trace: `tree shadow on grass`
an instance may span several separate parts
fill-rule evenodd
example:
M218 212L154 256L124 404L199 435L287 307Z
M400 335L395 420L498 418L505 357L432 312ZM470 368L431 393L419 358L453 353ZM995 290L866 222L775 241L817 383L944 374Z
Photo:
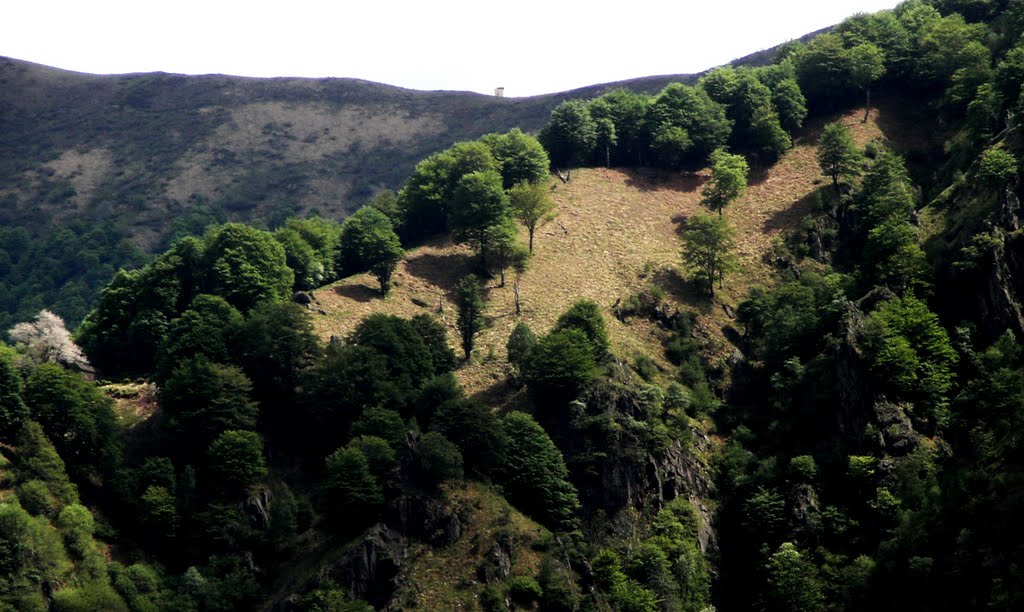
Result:
M378 288L368 286L364 284L347 284L334 287L335 293L339 295L358 302L365 303L382 297Z
M763 222L762 231L766 232L799 229L802 218L814 212L819 196L826 198L832 197L831 185L825 185L807 194L786 208L774 212Z
M407 260L405 268L409 274L424 280L434 285L449 289L460 279L475 270L475 256L467 253L434 254L429 253L423 253Z
M690 279L685 279L677 268L663 267L655 272L653 276L654 283L659 287L689 307L702 314L708 314L714 306L713 299L709 297L703 285Z
M621 170L627 177L624 184L638 190L646 192L653 191L695 192L707 178L694 172L672 172L653 168L641 167Z

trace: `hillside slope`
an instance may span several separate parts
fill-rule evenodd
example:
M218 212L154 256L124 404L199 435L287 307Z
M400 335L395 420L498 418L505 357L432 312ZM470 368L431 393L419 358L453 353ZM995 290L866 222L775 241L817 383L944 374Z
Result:
M592 299L602 307L609 322L613 351L626 360L637 354L662 355L656 327L637 320L624 325L611 314L615 304L653 282L665 289L675 306L696 309L705 348L718 357L729 355L723 329L732 324L724 305L735 307L753 285L771 286L776 273L765 258L779 232L796 229L813 205L815 194L823 185L815 155L818 137L825 120L814 121L796 137L796 145L768 170L753 175L745 197L727 208L724 215L737 230L741 268L711 302L692 292L681 269L679 233L688 216L707 210L700 204L701 190L709 171L692 174L661 173L645 169L580 169L568 184L552 183L551 194L557 205L558 218L537 230L534 256L520 283L523 309L521 317L536 333L545 333L576 299ZM410 251L395 273L392 294L382 300L370 275L352 276L315 292L320 311L313 321L322 337L347 335L367 313L382 312L408 317L422 311L442 312L453 342L458 337L452 304L454 283L471 270L473 261L469 248L439 240ZM514 307L513 274L509 272L503 288L496 277L487 283L488 326L479 336L474 360L459 370L459 379L470 391L500 390L505 379L505 343L517 320ZM859 146L882 135L880 124L897 112L888 105L861 124L859 109L837 118L849 126Z

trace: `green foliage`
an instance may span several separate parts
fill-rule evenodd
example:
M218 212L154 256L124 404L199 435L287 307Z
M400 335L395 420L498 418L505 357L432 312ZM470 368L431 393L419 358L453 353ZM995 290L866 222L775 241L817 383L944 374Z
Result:
M597 303L588 299L576 300L559 318L552 329L552 333L568 330L578 330L586 336L593 350L595 361L603 357L610 346L606 322Z
M276 427L289 419L288 408L295 400L295 392L303 372L319 360L323 352L319 339L313 329L308 311L297 304L290 302L265 302L252 309L241 326L235 342L236 351L234 359L253 383L253 397L261 403L261 418Z
M274 232L274 238L281 244L285 251L287 266L293 271L295 279L294 284L294 290L308 290L322 285L326 278L326 272L324 264L312 246L304 240L300 233L291 227L281 227Z
M464 351L465 359L469 359L473 349L476 334L484 328L484 319L483 315L484 303L480 293L479 281L475 275L467 275L458 282L456 289L457 326L460 333L461 345Z
M19 480L23 482L39 481L45 483L48 492L56 501L55 510L59 510L65 504L77 502L77 488L69 481L65 468L65 463L44 433L42 427L34 421L28 421L19 433L17 440L17 453L14 463L18 471Z
M158 349L158 380L162 382L168 377L175 366L186 359L203 356L213 362L226 363L230 361L243 320L241 313L233 307L222 297L202 294L195 297L189 306L179 317L172 320L168 326L167 336Z
M438 409L431 421L432 429L442 434L449 440L457 445L460 450L468 473L486 478L505 463L506 449L509 442L500 422L491 407L472 399L455 399L444 403Z
M726 144L731 131L731 122L727 119L724 107L710 98L703 88L696 88L677 83L673 83L666 86L655 98L648 108L647 129L652 135L676 128L684 132L692 144L687 147L680 158L666 159L657 157L653 160L657 165L668 166L674 161L689 165L702 163L716 149ZM673 149L673 155L680 153Z
M17 353L12 349L0 343L0 441L11 443L29 418L29 410L22 398L24 384L20 374L17 369Z
M503 187L506 191L518 183L541 183L549 174L550 161L544 148L536 138L523 132L517 127L504 134L489 134L480 138L481 142L488 146L500 169Z
M553 109L549 121L541 130L538 139L547 151L552 165L556 167L570 167L589 159L596 144L596 126L586 105L581 101L565 101Z
M540 182L529 183L521 182L513 185L508 192L509 203L513 214L527 229L529 237L529 251L532 255L535 231L539 226L554 218L553 211L555 204L548 196L548 190L546 183Z
M769 558L766 565L768 587L764 597L763 609L796 612L824 610L824 599L816 568L791 542L785 542Z
M227 224L210 230L204 238L205 248L203 254L208 286L212 292L225 298L231 304L245 313L260 301L284 299L290 297L295 275L287 265L284 248L268 233L240 224Z
M365 456L358 448L340 448L326 458L324 480L322 485L329 515L337 522L336 528L343 531L351 531L365 525L375 514L384 501L380 484L370 471L369 464Z
M407 428L400 415L396 411L378 407L373 407L365 410L352 424L351 430L352 436L374 436L383 439L393 449L403 448Z
M575 488L568 480L568 473L562 455L543 429L529 415L519 412L511 412L502 419L501 424L508 441L506 460L500 467L502 484L509 500L525 512L552 526L562 529L572 527L579 504Z
M456 239L471 244L480 255L482 264L486 268L486 256L488 252L488 229L502 224L511 214L508 197L502 187L501 177L496 171L467 173L458 181L449 204L449 224Z
M821 134L817 156L818 162L823 174L832 179L834 188L838 191L840 179L859 175L860 155L849 131L846 127L838 123L831 123L826 125Z
M685 265L704 288L709 296L714 296L714 286L716 280L721 284L725 274L733 270L737 264L736 255L732 252L735 247L735 231L722 216L696 214L688 220L682 236L683 249L682 256Z
M943 427L948 419L948 393L953 385L957 355L951 346L948 334L942 327L937 316L922 302L910 296L884 301L868 318L865 324L864 339L873 372L901 398L915 402L915 419L920 423L925 423L930 427Z
M979 176L983 181L996 186L1003 184L1018 173L1019 166L1018 161L1013 154L1001 148L989 148L982 154L979 167Z
M418 442L417 447L419 466L423 477L424 485L428 488L433 488L445 481L463 478L463 457L457 446L440 433L432 431L423 435Z
M455 365L455 355L448 343L446 326L434 317L427 314L421 313L413 317L410 322L423 341L429 355L434 375L439 375L454 369Z
M543 590L534 578L527 576L517 576L510 581L508 589L508 593L509 597L514 604L527 608L531 607L540 600L543 594Z
M399 194L399 208L402 218L400 232L404 241L416 241L446 231L449 223L449 207L457 186L464 175L475 172L489 173L499 171L499 167L488 146L481 142L461 142L440 153L431 156L419 163Z
M646 117L652 98L644 94L633 92L623 88L619 88L592 100L588 106L591 116L594 120L599 144L609 145L610 139L607 127L601 128L602 119L611 121L615 142L610 143L612 150L611 158L617 165L629 165L642 164L646 155L649 137ZM598 161L608 162L607 148L604 159Z
M65 462L72 477L78 479L111 472L119 463L121 456L121 445L116 417L110 400L99 391L94 384L54 364L42 364L33 370L26 383L24 397L33 418L38 421Z
M716 211L721 215L724 207L743 196L746 190L748 166L743 156L729 154L723 149L717 149L711 155L712 175L708 184L702 192L701 204Z
M521 374L525 369L529 354L537 342L536 336L525 322L519 321L513 329L507 342L507 353L509 363Z
M67 583L72 571L72 565L67 556L58 533L45 517L32 517L15 501L4 501L0 506L0 586L0 600L9 605L19 606L41 601L42 585Z
M377 209L365 205L346 220L342 227L339 244L337 267L348 274L366 269L378 280L382 295L388 295L392 275L398 263L404 256L404 251L389 219Z
M419 387L437 372L433 361L434 351L428 349L423 337L415 325L408 320L380 313L366 316L349 336L348 341L350 345L373 350L386 360L386 369L381 374L385 381L399 392L400 406L410 403ZM437 342L436 336L432 341Z
M183 361L174 369L159 393L160 403L175 423L183 445L182 451L197 453L204 451L218 435L227 430L251 430L255 428L258 411L257 406L251 397L252 384L241 369L235 366L212 363L204 357L200 356Z
M567 329L559 331L555 331L539 339L528 355L524 365L523 376L535 400L547 404L563 406L576 397L596 373L596 364L594 356L594 346L589 337L580 329Z
M218 489L226 493L244 493L268 474L263 452L263 439L256 431L229 430L220 434L210 446L208 452L212 477L218 484Z

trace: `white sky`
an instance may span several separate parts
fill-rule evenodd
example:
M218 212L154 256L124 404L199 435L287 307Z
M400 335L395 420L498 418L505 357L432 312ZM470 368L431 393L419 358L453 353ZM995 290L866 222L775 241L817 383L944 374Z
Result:
M347 0L171 0L9 0L0 19L0 55L77 71L101 74L160 71L189 74L216 73L251 76L353 77L418 89L450 89L493 93L495 86L505 86L507 96L526 96L636 77L698 72L833 24L854 13L893 8L898 0L622 0L609 2L570 0L506 0L500 3L483 0L385 0L354 2Z

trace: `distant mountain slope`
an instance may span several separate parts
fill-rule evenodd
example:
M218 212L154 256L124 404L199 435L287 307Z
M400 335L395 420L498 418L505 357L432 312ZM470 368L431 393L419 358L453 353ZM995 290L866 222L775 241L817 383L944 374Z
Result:
M177 218L179 230L202 224L210 215L272 222L296 212L314 209L339 217L382 188L398 188L419 160L457 141L518 127L529 131L539 129L555 105L566 98L589 98L618 85L651 92L685 76L654 77L530 98L498 98L465 92L417 91L351 79L273 79L157 74L94 76L68 72L9 59L0 59L0 222L9 225L39 225L83 215L94 221L109 220L124 228L146 250L160 244Z

